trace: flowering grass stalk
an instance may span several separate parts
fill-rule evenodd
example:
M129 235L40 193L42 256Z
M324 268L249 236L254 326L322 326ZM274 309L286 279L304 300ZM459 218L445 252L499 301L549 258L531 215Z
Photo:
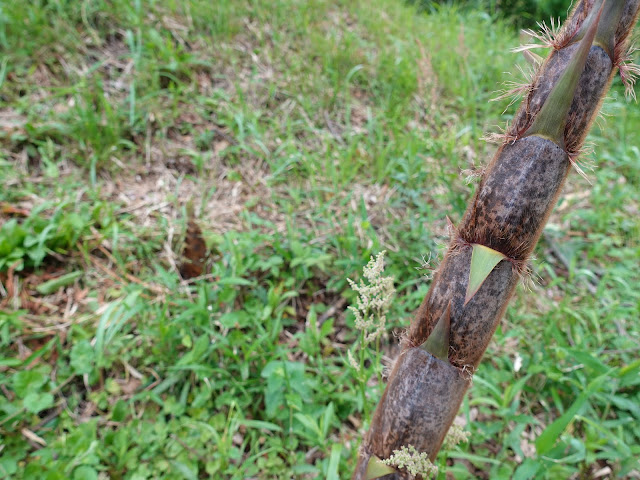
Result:
M399 450L395 450L389 458L382 461L384 464L406 469L412 476L420 475L425 478L430 478L438 474L439 468L431 462L426 453L417 451L417 449L412 445L402 446Z
M379 377L379 386L382 386L380 354L380 337L385 331L387 316L395 294L394 280L393 276L383 276L384 268L384 257L387 251L382 251L372 258L363 269L363 279L356 283L350 279L347 280L352 290L358 294L356 305L347 307L355 316L355 326L360 332L360 341L347 353L350 364L358 374L365 418L368 418L368 403L366 399L366 386L370 375L364 368L366 357L369 352L368 346L375 341L375 357L371 362Z

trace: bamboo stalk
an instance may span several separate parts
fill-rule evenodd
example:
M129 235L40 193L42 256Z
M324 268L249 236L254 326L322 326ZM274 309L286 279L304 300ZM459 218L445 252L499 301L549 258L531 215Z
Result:
M587 133L598 111L617 68L621 68L628 37L637 19L640 0L582 0L575 8L560 32L545 39L553 50L540 68L498 151L490 162L460 225L453 230L451 243L431 286L411 325L381 400L374 413L369 431L364 437L354 480L373 479L366 472L371 458L388 458L394 450L411 445L434 460L470 384L471 375L479 363L494 333L562 189L572 164L579 169L577 160ZM448 359L441 360L421 348L433 332L440 337L442 328L433 329L446 312L448 323ZM411 478L404 469L379 477L387 480Z

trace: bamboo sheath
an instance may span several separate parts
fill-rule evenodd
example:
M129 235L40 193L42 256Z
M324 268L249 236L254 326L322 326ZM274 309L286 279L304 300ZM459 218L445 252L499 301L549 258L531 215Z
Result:
M640 0L581 0L555 39L552 52L540 68L498 151L490 162L460 225L453 231L451 244L411 325L401 353L390 375L387 386L363 441L353 480L363 480L372 454L384 460L400 447L410 445L434 459L471 382L471 375L479 363L493 335L520 278L523 268L539 238L567 177L573 158L578 154L618 66L629 34L636 21L640 5ZM549 105L560 103L553 87L561 83L581 52L584 57L561 119L558 136L546 131L554 128L553 111L551 125L540 128L536 120L550 114ZM504 259L496 265L470 300L468 292L473 245L482 245L502 254ZM419 347L423 345L445 311L450 321L448 362L439 359ZM410 478L408 472L398 471L380 478L387 480Z

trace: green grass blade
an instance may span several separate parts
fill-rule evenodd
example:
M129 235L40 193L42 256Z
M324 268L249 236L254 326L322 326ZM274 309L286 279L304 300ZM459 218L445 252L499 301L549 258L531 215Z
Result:
M80 271L76 271L66 274L48 281L41 284L36 287L37 292L45 295L49 295L57 291L61 288L70 285L82 276L84 272Z
M332 445L329 461L329 464L327 474L327 480L339 480L338 470L339 466L342 449L342 445L337 443Z
M568 425L581 409L590 397L610 375L610 371L593 380L581 394L577 398L568 410L548 426L536 440L535 444L537 453L542 456L552 449L556 441L565 430Z

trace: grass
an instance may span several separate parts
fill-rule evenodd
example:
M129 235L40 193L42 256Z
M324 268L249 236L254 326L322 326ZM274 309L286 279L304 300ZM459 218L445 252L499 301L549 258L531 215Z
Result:
M41 1L0 5L0 255L0 478L76 479L227 478L349 478L359 442L381 390L373 348L359 374L348 363L347 352L360 336L346 307L356 299L345 278L358 279L370 255L387 250L387 274L395 276L397 293L378 352L386 363L397 353L397 338L430 286L419 266L446 241L446 215L458 222L472 193L461 171L485 164L495 148L479 139L514 114L504 103L488 101L520 60L507 51L518 42L512 26L479 12L446 6L424 15L398 1L134 1ZM639 478L640 398L638 259L640 255L638 147L639 109L623 98L618 80L603 109L611 116L590 137L597 144L590 184L574 173L536 251L533 290L519 289L480 368L459 416L471 433L470 442L442 455L440 461L455 478ZM202 275L186 280L180 276L184 246L203 239L208 253ZM195 220L202 233L186 229Z

